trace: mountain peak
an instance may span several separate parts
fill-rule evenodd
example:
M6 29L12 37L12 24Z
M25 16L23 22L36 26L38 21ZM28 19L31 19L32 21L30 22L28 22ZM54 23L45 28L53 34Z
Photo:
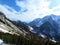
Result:
M6 18L4 14L5 13L0 12L0 21L1 21L5 22L5 18Z
M52 39L57 41L60 41L60 36L59 38L60 30L60 16L58 16L51 14L52 15L46 16L40 20L39 19L39 18L33 21L32 25L35 27L33 27L35 32L37 32L37 36L38 34L43 32L43 33L47 35L45 36L47 36ZM37 21L38 20L40 21ZM37 23L36 24L36 22L37 22ZM50 36L51 36L52 37L50 37ZM54 38L55 39L53 39L53 38Z
M1 11L0 14L0 15L4 15Z

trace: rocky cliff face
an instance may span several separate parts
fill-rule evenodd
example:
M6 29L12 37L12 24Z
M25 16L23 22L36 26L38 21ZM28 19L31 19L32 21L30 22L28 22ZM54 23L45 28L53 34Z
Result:
M10 20L6 18L4 14L0 13L0 32L2 32L12 34L20 35L21 34L25 35L25 33L27 33L24 29L20 28L18 28L17 24L15 24Z
M6 33L13 34L17 34L18 36L18 33L23 33L23 32L19 30L21 29L19 29L8 19L2 14L0 14L0 31Z
M4 15L3 13L0 13L0 39L2 39L5 43L10 43L15 45L59 45L59 42L57 43L51 41L52 40L46 39L46 38L42 38L42 37L40 37L35 34L29 31L29 28L26 29L25 27L23 26L24 27L23 29L21 28L22 26L20 25L19 27L17 24L14 23L11 20L7 19ZM21 26L21 27L20 27Z

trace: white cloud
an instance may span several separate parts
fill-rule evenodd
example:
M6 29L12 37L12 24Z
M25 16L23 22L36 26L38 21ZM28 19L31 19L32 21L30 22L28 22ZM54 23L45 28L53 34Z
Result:
M52 1L40 0L32 0L20 1L16 0L16 5L20 7L22 9L18 12L12 8L7 5L1 5L0 3L0 11L4 12L8 18L12 20L12 19L15 20L21 20L26 22L27 21L31 21L35 19L36 18L41 18L47 15L54 14L59 15L60 13L59 14L60 10L60 6L58 5L54 7L51 9L49 7ZM27 11L26 12L22 12L25 10L27 9ZM10 12L10 10L11 10L11 11Z
M1 5L0 3L0 11L3 12L6 16L8 18L11 20L18 20L25 21L29 21L30 20L29 16L31 15L28 15L20 14L10 7L6 5ZM10 10L8 10L9 7ZM13 11L10 11L11 10Z
M47 14L45 13L49 11L49 8L50 2L49 2L42 0L26 0L26 2L24 1L16 1L16 5L17 5L23 9L27 9L29 11L25 12L24 13L23 11L21 15L25 15L23 16L27 17L27 19L33 20L33 19L45 16ZM21 5L21 3L22 3L22 4Z
M1 5L0 3L0 12L3 12L6 16L8 18L12 20L17 20L17 16L18 17L16 13L15 14L16 11L10 7L6 5ZM8 8L12 10L12 12L8 10ZM6 6L7 6L7 7L6 8Z

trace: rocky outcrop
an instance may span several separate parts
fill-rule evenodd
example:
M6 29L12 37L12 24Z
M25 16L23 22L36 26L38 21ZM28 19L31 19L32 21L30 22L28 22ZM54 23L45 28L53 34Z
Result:
M29 29L24 30L25 29L25 27L23 29L21 27L11 21L11 20L7 19L3 13L0 13L0 39L2 39L4 42L9 44L10 43L10 44L14 44L14 45L59 45L59 42L57 43L52 42L51 40L40 37L35 34L29 31ZM28 30L28 31L27 31Z
M23 30L22 28L21 30L15 25L13 24L11 20L10 22L10 20L6 18L4 14L0 13L0 31L5 32L3 33L15 34L17 35L24 34L24 32L20 31Z

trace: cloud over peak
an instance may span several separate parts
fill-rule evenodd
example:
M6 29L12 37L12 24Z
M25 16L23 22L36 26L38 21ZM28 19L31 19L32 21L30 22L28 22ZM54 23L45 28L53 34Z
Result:
M58 15L60 15L59 11L60 13L60 6L58 5L52 8L50 8L51 2L53 1L41 0L22 0L24 1L15 0L16 4L20 9L21 7L21 10L19 11L17 11L11 7L7 5L4 5L0 4L0 11L6 14L6 18L7 17L12 20L20 20L25 22L29 22L37 18L41 18L47 15L53 14Z

